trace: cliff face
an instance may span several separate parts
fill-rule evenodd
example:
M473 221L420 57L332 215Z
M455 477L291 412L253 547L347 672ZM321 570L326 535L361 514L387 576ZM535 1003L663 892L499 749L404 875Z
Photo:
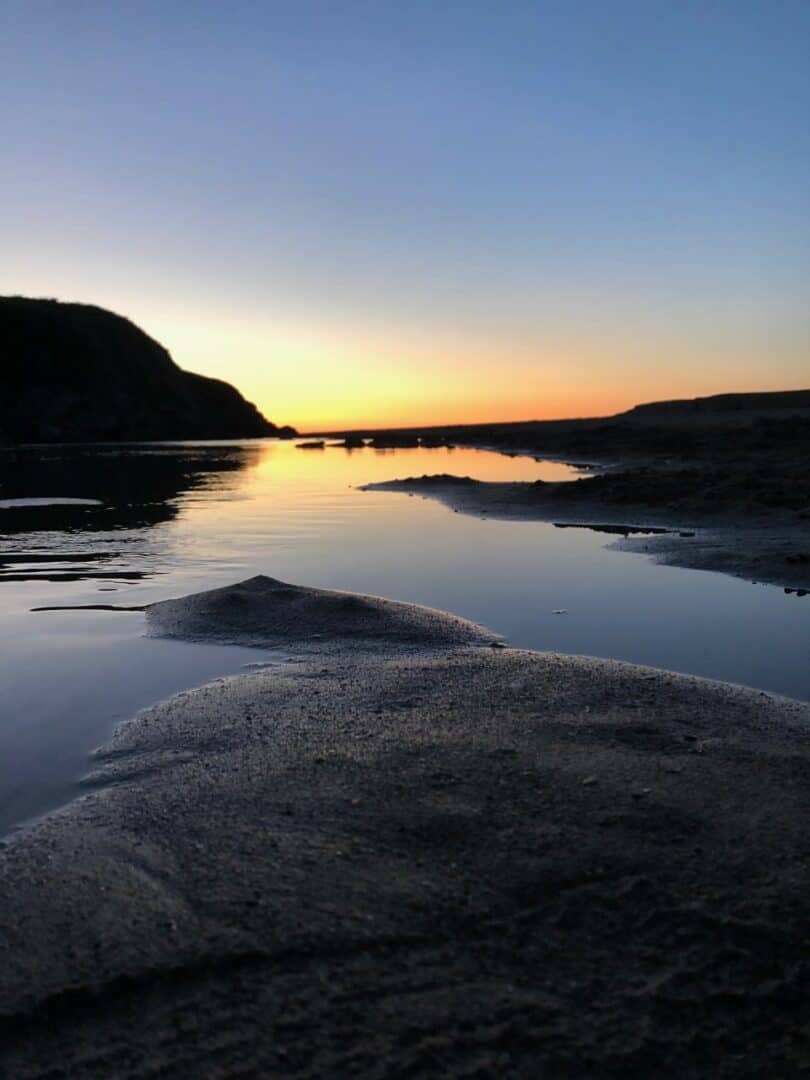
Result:
M0 440L55 442L254 437L292 434L292 429L278 429L226 382L183 371L173 362L167 350L128 320L98 307L16 297L0 297Z

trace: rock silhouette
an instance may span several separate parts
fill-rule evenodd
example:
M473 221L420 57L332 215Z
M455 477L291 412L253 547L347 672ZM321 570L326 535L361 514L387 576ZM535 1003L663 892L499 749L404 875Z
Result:
M0 297L0 339L3 343L3 392L0 396L0 442L60 442L259 437L287 434L292 429L281 429L269 421L231 385L223 381L184 371L175 364L167 350L127 319L99 307L20 297Z

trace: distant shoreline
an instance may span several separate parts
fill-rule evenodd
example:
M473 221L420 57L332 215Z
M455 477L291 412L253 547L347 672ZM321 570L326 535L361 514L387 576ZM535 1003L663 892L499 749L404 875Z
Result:
M703 427L717 425L736 426L749 422L752 418L764 416L780 417L810 414L810 389L801 388L787 391L729 393L700 398L658 401L637 405L621 413L592 417L574 417L512 421L480 421L468 423L361 427L328 429L321 427L301 434L304 438L361 436L369 439L379 435L404 436L444 436L469 445L468 440L478 438L485 432L499 434L502 441L515 442L522 437L534 439L539 435L587 430L604 425L625 423Z
M664 563L723 572L801 593L810 587L810 390L768 394L728 395L682 402L660 402L638 407L616 416L596 419L391 430L373 433L372 447L464 446L561 461L599 472L570 483L485 483L451 475L395 478L367 489L401 491L433 497L460 512L496 518L539 520L589 526L604 524L634 528L653 526L669 529L669 535L621 541L622 549L648 552ZM346 435L356 443L361 432Z

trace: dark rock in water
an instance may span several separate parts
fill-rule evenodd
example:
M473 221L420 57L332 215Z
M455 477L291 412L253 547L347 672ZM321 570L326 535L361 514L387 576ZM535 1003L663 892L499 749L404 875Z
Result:
M298 443L296 448L307 450L322 450L325 446L325 442L322 440L315 440L307 442Z
M408 483L414 481L424 486L439 485L455 485L459 486L466 485L476 485L480 482L469 476L457 476L450 474L425 474L419 478L406 479L404 483Z
M365 448L366 443L364 438L360 436L349 435L340 441L327 443L328 447L333 448L340 448L352 450Z
M4 434L11 442L64 442L278 436L281 431L226 382L181 370L165 349L127 319L95 306L19 297L0 297L0 339L3 343L2 394L0 398L0 442Z
M380 434L371 439L368 445L375 449L407 449L418 448L420 444L418 436L402 435L394 433L389 434Z
M666 534L672 531L665 527L637 526L618 524L611 524L576 522L553 522L556 529L583 528L602 533L620 535L626 537L634 535L655 535Z

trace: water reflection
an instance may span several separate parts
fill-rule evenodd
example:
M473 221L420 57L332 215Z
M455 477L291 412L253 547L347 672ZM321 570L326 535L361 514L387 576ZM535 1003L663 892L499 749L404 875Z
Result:
M272 506L284 517L291 504L307 505L309 499L346 489L351 483L389 478L394 454L403 469L434 469L438 451L331 448L321 455L294 454L291 444L263 441L233 443L192 443L26 447L0 452L0 495L4 500L50 498L96 500L100 505L64 505L0 508L0 582L48 581L56 583L86 580L134 582L168 571L176 548L194 547L193 530L199 528L208 542L215 540L204 508L212 509L222 534L228 533L221 516L224 503L229 517L237 520L241 513L233 504L241 500L255 504L247 513L255 517L258 506L267 519ZM510 462L503 456L469 451L455 451L454 468L471 467L479 479L529 478L570 479L576 475L569 466L553 462L539 464L529 457ZM155 529L193 511L197 519L172 537ZM223 534L216 546L229 550ZM266 521L272 534L274 522Z
M0 512L0 579L4 603L0 613L0 644L13 650L22 612L39 626L60 613L27 614L34 607L139 606L161 599L226 584L260 573L302 584L372 593L443 608L484 623L516 645L611 657L746 683L800 697L809 697L807 603L776 590L717 575L655 566L639 555L608 551L609 541L629 529L609 526L593 531L534 522L481 520L452 512L435 501L398 493L360 491L362 484L406 476L445 473L493 481L577 479L579 471L564 464L459 448L347 449L330 446L315 454L273 440L240 443L160 444L122 447L36 448L7 455L1 497L64 496L102 499L103 506ZM12 456L22 468L8 469Z
M182 497L192 492L228 490L236 473L255 465L262 454L261 444L169 445L27 447L0 452L0 492L4 499L66 498L96 500L98 505L23 506L0 509L0 581L44 580L58 583L88 579L136 581L158 571L153 562L157 553L146 533L156 526L173 521L181 511ZM88 534L96 534L88 547Z

